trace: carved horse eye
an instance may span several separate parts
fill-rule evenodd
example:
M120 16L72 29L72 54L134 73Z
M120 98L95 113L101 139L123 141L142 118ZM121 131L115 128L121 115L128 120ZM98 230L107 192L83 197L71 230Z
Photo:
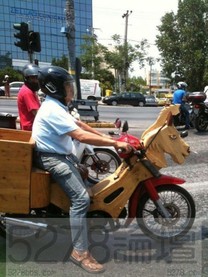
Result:
M173 134L168 136L171 138L169 139L176 140L177 138L177 136Z

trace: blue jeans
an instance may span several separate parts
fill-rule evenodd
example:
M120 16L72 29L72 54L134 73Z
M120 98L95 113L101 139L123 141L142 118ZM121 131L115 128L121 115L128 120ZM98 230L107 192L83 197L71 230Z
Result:
M185 126L188 127L190 126L190 123L189 112L186 107L185 104L182 103L180 106L181 112L184 114L185 118Z
M75 165L74 159L77 158L72 155L68 156L51 153L43 153L37 152L34 156L34 161L36 165L40 168L49 172L54 180L60 185L70 199L71 203L70 212L69 210L70 218L69 216L70 221L72 241L73 246L75 250L82 251L86 251L88 248L88 237L86 213L87 213L90 203L90 198L83 181Z

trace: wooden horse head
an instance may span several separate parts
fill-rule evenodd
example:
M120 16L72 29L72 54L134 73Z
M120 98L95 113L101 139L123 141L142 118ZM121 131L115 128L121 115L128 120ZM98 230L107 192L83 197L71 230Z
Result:
M170 105L172 106L165 107L160 113L155 123L150 126L142 135L141 140L147 150L146 155L151 160L153 164L160 168L167 167L167 163L166 161L165 154L169 154L175 163L181 164L185 161L185 157L189 155L189 145L181 138L179 133L173 124L173 120L172 116L177 114L177 108L179 113L179 107L175 105Z

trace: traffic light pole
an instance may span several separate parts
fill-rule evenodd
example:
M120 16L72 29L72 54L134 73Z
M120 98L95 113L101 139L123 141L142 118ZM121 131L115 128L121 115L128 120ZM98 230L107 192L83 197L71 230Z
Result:
M128 42L127 38L128 26L128 21L129 15L133 12L128 10L127 11L126 13L122 15L122 18L125 18L125 26L124 43L124 66L123 77L124 81L123 88L124 86L124 91L126 91L127 80L128 76L128 70L129 66L128 61Z
M28 51L28 58L30 63L34 62L33 61L33 53L32 53Z

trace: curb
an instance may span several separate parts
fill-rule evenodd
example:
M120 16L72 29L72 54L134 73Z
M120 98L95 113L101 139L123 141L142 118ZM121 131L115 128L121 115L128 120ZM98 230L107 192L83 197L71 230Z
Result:
M104 122L87 122L85 123L91 127L98 128L115 128L115 127L114 123Z

